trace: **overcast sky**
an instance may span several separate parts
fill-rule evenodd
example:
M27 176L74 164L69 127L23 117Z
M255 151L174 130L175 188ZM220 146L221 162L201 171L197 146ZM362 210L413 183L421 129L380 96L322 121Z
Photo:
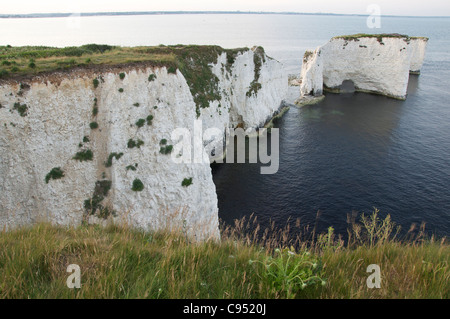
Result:
M270 11L281 12L285 11L314 13L318 12L327 13L338 13L365 14L369 4L376 4L380 6L382 15L421 15L450 16L450 0L337 0L142 0L39 0L22 0L18 1L2 0L0 7L0 14L23 13L82 12L141 11Z

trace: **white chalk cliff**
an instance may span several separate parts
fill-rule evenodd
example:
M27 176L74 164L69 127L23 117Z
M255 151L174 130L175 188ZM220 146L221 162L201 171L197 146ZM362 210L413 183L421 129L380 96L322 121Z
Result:
M178 164L173 162L170 154L161 153L161 140L166 139L168 145L175 143L170 140L172 131L177 128L186 128L192 131L198 111L186 79L178 69L176 74L169 73L166 67L129 68L125 70L84 71L80 70L69 73L58 73L34 78L22 84L16 81L4 81L0 86L0 229L46 221L61 225L79 225L82 221L101 222L97 214L103 207L116 214L115 221L148 230L169 227L181 227L189 234L199 239L218 238L218 203L209 163ZM254 51L248 50L237 54L230 72L224 66L227 61L226 53L218 56L217 63L210 66L217 77L221 100L210 102L209 107L199 110L203 128L218 127L224 131L228 127L241 125L246 128L261 126L277 111L287 93L288 81L280 63L263 54L261 65L255 66ZM74 159L75 153L92 151L94 159L82 161ZM60 168L64 177L52 179L48 174L55 168ZM140 179L144 187L141 191L133 191L132 186L135 179ZM258 90L250 91L258 68ZM150 114L154 118L140 127L136 124L139 119L147 119ZM144 144L129 149L130 140ZM183 180L192 178L192 185L182 186ZM98 87L93 87L93 78L100 79ZM90 122L98 122L98 128L90 128ZM93 116L93 105L98 108L98 115ZM119 76L119 72L125 72L123 80ZM151 74L157 76L150 81ZM20 112L20 105L26 106Z
M312 95L317 96L321 95L324 89L336 92L341 92L344 81L352 81L356 91L375 93L405 100L407 93L407 89L410 73L419 73L423 64L428 38L412 38L401 35L388 35L360 35L336 37L332 39L326 44L312 51L306 51L303 60L301 75L302 82L300 89L302 96Z

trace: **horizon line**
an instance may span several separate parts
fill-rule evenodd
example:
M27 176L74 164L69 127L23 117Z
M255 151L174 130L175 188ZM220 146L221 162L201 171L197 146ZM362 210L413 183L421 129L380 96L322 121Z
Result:
M68 12L42 13L22 13L0 14L0 18L46 18L55 17L53 18L69 17L75 15L90 17L91 16L113 16L136 15L171 15L194 14L246 14L261 15L265 14L276 15L319 15L326 16L324 15L333 16L370 16L370 14L356 13L331 13L333 12L325 13L320 12L310 13L306 12L284 11L279 12L273 11L241 11L236 11L134 11L100 12L79 12L73 13ZM427 15L423 16L409 15L395 15L387 14L381 16L388 17L399 17L422 18L450 18L450 16L435 16Z

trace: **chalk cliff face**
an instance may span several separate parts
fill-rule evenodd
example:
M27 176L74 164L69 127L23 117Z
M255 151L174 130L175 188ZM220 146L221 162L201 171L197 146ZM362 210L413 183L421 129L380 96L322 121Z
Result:
M428 43L428 39L423 37L414 37L410 39L410 44L409 46L411 50L411 56L410 73L415 74L419 74L424 62L426 49Z
M401 99L406 98L410 71L418 72L423 64L427 40L426 38L410 38L406 36L381 35L376 37L360 35L362 36L338 37L334 38L326 44L318 48L314 52L306 51L301 73L302 77L301 95L320 95L323 88L337 92L341 91L344 81L352 81L356 91L375 93Z
M323 92L323 64L321 51L320 47L314 51L306 51L303 60L302 68L300 77L302 80L300 87L302 97L304 95L320 96Z
M78 225L83 221L102 222L104 216L115 215L115 221L148 230L177 226L190 235L202 239L219 236L217 197L209 163L178 164L173 161L170 153L163 150L177 141L171 141L171 132L177 128L186 128L192 132L198 111L186 79L178 69L176 74L168 73L166 67L129 68L122 73L126 75L121 80L118 70L106 70L102 72L80 71L36 77L25 83L9 81L0 85L0 227L8 228L44 221L62 225ZM226 54L219 55L217 64L210 66L218 77L222 100L210 102L210 106L201 110L200 118L204 128L217 127L223 130L239 123L248 128L260 125L276 111L285 97L288 84L280 63L265 56L258 81L260 87L257 92L249 92L255 73L254 52L250 50L241 53L237 56L230 72L221 67L226 58ZM94 87L93 78L99 79L98 87ZM138 183L132 187L135 180L142 182L143 190ZM192 179L192 184L181 184ZM62 174L53 174L59 170Z

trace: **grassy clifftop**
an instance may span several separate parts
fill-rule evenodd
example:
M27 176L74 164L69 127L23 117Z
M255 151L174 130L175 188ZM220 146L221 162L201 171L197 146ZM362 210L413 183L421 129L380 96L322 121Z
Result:
M178 69L185 77L197 106L197 115L199 115L199 108L209 107L209 101L220 100L220 93L217 87L218 79L212 72L209 65L217 62L218 56L223 53L227 53L227 63L224 67L231 72L231 67L238 54L249 50L248 48L226 49L216 46L178 45L173 46L137 47L123 47L93 44L89 44L78 47L72 47L58 48L38 46L13 47L9 46L0 46L0 80L14 80L20 82L29 81L40 75L47 75L56 72L70 72L74 70L83 70L95 72L101 72L113 67L117 70L133 67L166 67L169 73L176 73Z
M358 33L360 34L346 35L345 35L333 37L333 39L343 39L347 41L359 41L359 39L364 38L376 38L381 44L384 37L385 38L395 38L402 39L407 42L408 42L412 39L421 39L428 42L428 38L424 37L411 37L407 35L395 33L383 34L370 34Z
M238 53L249 50L248 48L232 49L224 49L218 46L177 45L173 46L133 47L124 47L94 44L82 45L84 46L59 48L40 46L26 46L20 47L0 46L0 78L7 79L22 76L30 77L44 73L70 70L78 68L90 68L110 66L120 66L132 63L145 63L149 65L182 68L188 67L189 62L198 63L216 63L218 54L227 53L231 65Z
M444 240L423 239L420 235L405 242L395 239L395 228L389 218L381 219L375 214L353 225L349 242L345 244L334 235L332 230L319 236L312 242L297 242L295 250L286 239L286 230L257 237L258 228L250 234L243 235L249 224L242 222L223 230L221 240L198 243L189 242L182 231L147 233L116 226L105 228L94 226L66 228L42 224L9 232L0 232L0 298L245 298L446 298L450 297L450 273L448 268L450 248ZM81 289L68 289L65 282L70 274L66 272L68 264L78 264L81 269ZM381 267L381 289L368 289L366 282L368 277L367 268L372 263ZM255 237L264 238L256 242Z

